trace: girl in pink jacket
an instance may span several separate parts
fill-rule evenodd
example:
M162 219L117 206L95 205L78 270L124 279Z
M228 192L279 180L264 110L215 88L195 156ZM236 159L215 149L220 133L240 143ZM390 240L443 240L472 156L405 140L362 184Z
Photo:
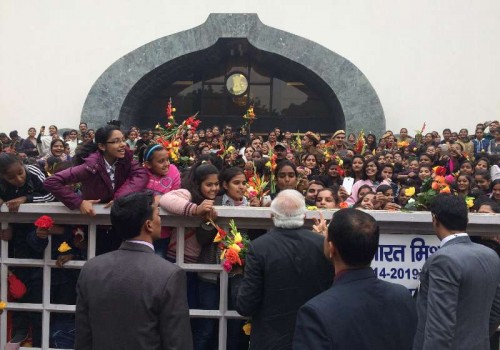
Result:
M148 181L146 188L154 192L154 194L160 196L169 192L180 188L180 175L179 171L175 165L170 164L168 151L161 145L159 144L153 144L148 146L144 152L144 166L148 171ZM171 227L162 226L161 234L161 238L154 242L155 252L161 257L166 258L166 254L172 231Z

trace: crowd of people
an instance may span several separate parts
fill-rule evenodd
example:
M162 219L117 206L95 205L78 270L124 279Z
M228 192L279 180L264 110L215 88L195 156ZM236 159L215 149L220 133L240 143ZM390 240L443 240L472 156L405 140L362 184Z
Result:
M397 135L388 130L382 136L347 133L340 129L327 138L311 130L298 135L275 127L266 135L253 134L246 127L235 131L231 125L187 129L175 140L166 140L154 130L140 130L135 126L126 131L111 123L94 131L81 122L78 130L69 130L61 134L55 125L50 126L47 135L43 126L38 133L31 127L25 140L15 131L0 134L2 149L0 156L0 205L5 203L9 211L16 212L23 203L40 203L58 200L71 209L78 209L84 214L95 215L93 204L102 203L110 207L116 198L148 190L160 198L160 205L170 212L180 215L202 217L203 225L186 230L185 238L185 263L218 263L217 245L213 243L217 230L205 222L216 219L216 206L268 206L281 191L295 190L303 196L308 209L356 208L374 210L403 210L410 205L417 209L429 209L421 199L438 177L443 178L442 192L450 192L462 197L472 212L500 213L500 126L498 121L478 124L472 136L467 130L424 133L424 128L411 137L403 127ZM29 224L11 224L0 232L2 240L9 240L9 256L16 258L41 258L48 243L47 234L53 234L52 247L53 257L60 266L72 259L85 259L87 228L71 225L55 226L48 231ZM218 273L188 273L186 279L189 308L214 309L218 307ZM30 334L33 346L41 346L41 317L39 313L17 312L12 314L10 342L23 342ZM11 268L8 273L19 279L27 288L25 294L11 293L20 302L40 303L42 276L39 268ZM52 303L74 304L76 299L75 288L78 272L62 270L52 276ZM210 349L217 337L217 321L213 319L200 319L193 323L193 340L196 349ZM174 262L177 243L173 228L163 226L160 239L154 242L155 253ZM114 251L121 243L121 238L109 226L98 226L96 254ZM241 321L231 320L228 324L228 348L241 349L248 340L241 334ZM52 319L53 334L71 327L71 321L66 314ZM253 241L264 234L264 230L248 230L247 234ZM488 244L499 252L497 237L487 237ZM58 248L62 242L68 242L72 249L62 253ZM56 336L52 340L54 348L64 341Z

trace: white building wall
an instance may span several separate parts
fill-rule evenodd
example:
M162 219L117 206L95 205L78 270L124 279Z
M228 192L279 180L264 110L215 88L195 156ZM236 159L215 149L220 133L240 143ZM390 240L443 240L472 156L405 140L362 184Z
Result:
M411 133L426 121L429 129L441 131L445 126L457 130L461 127L473 128L477 122L500 118L500 0L423 0L419 1L383 0L336 1L332 0L299 1L295 0L212 1L110 0L105 1L85 0L0 0L0 131L7 132L16 129L24 136L29 126L56 124L60 127L77 127L85 99L92 85L104 70L120 57L152 40L199 25L205 21L209 13L224 12L257 13L263 23L314 41L347 58L365 74L377 92L385 112L387 127L394 130L407 126Z

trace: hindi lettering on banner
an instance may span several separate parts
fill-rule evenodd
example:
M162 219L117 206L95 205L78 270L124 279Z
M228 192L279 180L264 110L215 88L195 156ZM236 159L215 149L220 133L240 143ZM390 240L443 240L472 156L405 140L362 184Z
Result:
M440 243L439 239L433 235L415 235L393 234L382 234L380 237L379 246L371 265L378 278L391 282L401 284L413 292L418 285L419 275L425 261L435 252L439 249Z

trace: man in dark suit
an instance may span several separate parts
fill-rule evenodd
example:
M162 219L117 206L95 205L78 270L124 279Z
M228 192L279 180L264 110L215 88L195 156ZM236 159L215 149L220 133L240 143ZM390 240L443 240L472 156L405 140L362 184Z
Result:
M379 228L374 218L365 212L355 209L343 209L334 214L325 239L325 252L334 264L336 274L332 287L328 290L312 299L300 308L297 318L293 348L299 350L315 349L350 350L398 350L411 349L417 320L415 305L408 290L402 286L379 280L375 275L370 265L378 247L379 237Z
M236 276L233 281L237 294L234 303L238 312L243 315L252 317L252 327L250 343L251 349L261 349L270 350L291 348L297 311L301 305L330 286L333 276L333 268L323 254L323 241L322 236L304 228L305 206L304 196L294 190L285 190L280 192L271 204L271 208L275 229L253 241L250 245L243 277Z
M186 275L180 268L154 254L153 240L160 237L161 223L158 206L152 194L144 193L135 193L115 200L111 212L111 221L114 229L124 241L118 250L94 258L87 262L81 272L77 287L78 296L76 308L76 350L128 350L192 349L192 339L186 293Z
M500 260L497 254L491 249L471 242L469 236L465 233L468 221L468 210L463 197L443 194L436 197L431 204L432 221L434 229L441 242L441 248L430 257L423 266L420 276L420 285L417 300L418 325L413 349L451 349L456 350L489 349L489 335L500 325Z

